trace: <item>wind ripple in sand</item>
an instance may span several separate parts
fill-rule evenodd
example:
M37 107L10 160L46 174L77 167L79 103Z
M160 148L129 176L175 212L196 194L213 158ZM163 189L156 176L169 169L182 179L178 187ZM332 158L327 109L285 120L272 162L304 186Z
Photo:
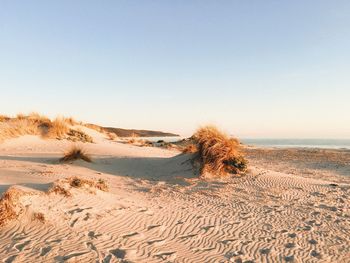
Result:
M349 185L339 185L314 179L309 179L257 168L247 177L206 182L194 180L187 184L170 183L141 179L125 178L121 176L109 176L112 185L116 190L111 193L98 192L94 194L76 190L71 198L54 195L37 195L23 200L28 208L22 217L10 223L0 231L0 261L5 262L120 262L124 261L139 262L309 262L346 262L350 256L349 195ZM67 166L52 167L59 175L70 172L85 176L97 176L92 167ZM32 220L32 212L42 212L45 216L45 223ZM181 171L182 167L175 166L171 171ZM96 165L111 165L112 161L107 164L101 162ZM172 163L168 160L160 165ZM158 167L163 173L167 169ZM142 166L148 163L143 159Z

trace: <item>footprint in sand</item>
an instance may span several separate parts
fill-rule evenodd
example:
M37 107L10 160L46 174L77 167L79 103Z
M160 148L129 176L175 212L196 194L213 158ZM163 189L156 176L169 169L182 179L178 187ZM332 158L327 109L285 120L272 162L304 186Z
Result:
M115 250L110 250L110 253L115 257L118 259L124 259L126 255L126 251L121 249L113 249Z
M195 252L208 252L213 250L216 248L196 248L191 251Z
M311 252L311 256L317 258L317 259L321 259L321 254L315 250L312 250Z
M49 246L41 248L40 256L44 256L50 252L52 248L50 247L52 246Z
M11 263L16 259L17 255L12 255L14 256L11 256L4 260L4 263Z
M287 235L291 238L295 238L297 235L295 233L291 233Z
M72 215L76 213L80 213L86 210L88 210L92 209L92 207L88 207L86 208L78 208L68 211L68 213Z
M12 240L14 241L18 241L22 240L26 238L26 235L20 234L16 235L15 235Z
M105 257L102 261L102 263L110 263L112 258L112 255L109 255Z
M176 252L170 251L168 252L161 252L157 254L155 254L155 257L159 258L163 260L171 260L176 258Z
M75 218L77 219L74 219L70 225L70 227L74 227L74 226L77 222L79 219L80 218Z
M197 234L190 234L182 236L181 236L178 238L185 240L186 240L193 237L197 236Z
M24 248L26 246L32 241L28 240L24 242L19 244L15 245L15 247L18 251L22 251Z
M69 261L68 260L70 259L81 256L90 252L76 252L78 253L74 253L63 256L56 256L54 259L59 262ZM78 262L80 261L75 261Z
M163 245L165 243L165 239L157 239L153 240L147 241L147 244L150 245L156 244L157 245Z
M89 231L88 234L87 234L90 239L96 239L101 236L103 235L101 234L97 234L93 231Z
M221 243L225 245L229 244L237 240L238 239L224 239L226 240L218 241Z
M127 239L137 239L137 240L142 238L145 236L141 233L135 232L130 232L132 233L128 233L121 236L122 238Z
M295 247L296 245L293 243L288 243L284 245L286 246L285 247L290 249Z
M86 242L85 245L86 243L86 247L90 249L96 253L97 257L99 257L99 253L95 245L91 242Z
M270 253L271 249L267 248L262 248L264 249L260 249L260 253L264 255L266 255Z
M289 255L291 256L285 256L284 259L286 262L294 262L294 258L295 259L293 255Z
M212 228L216 227L213 225L207 225L209 226L205 226L201 228L206 232Z
M308 241L310 242L309 243L313 245L316 245L318 242L316 240L312 239Z
M156 228L161 227L161 225L151 225L147 227L147 229L148 231L153 229Z

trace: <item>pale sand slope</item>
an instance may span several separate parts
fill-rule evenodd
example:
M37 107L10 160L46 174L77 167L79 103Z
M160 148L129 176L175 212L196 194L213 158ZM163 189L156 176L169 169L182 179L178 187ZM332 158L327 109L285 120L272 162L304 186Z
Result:
M177 152L156 148L140 147L109 141L95 131L89 131L95 138L96 144L84 144L85 148L93 155L94 163L59 164L57 161L61 154L71 143L66 141L49 141L30 136L10 140L0 145L0 192L4 192L12 185L21 185L22 189L35 192L21 198L21 202L24 206L24 212L19 219L11 222L0 230L0 262L350 262L350 179L333 173L331 182L317 177L318 169L310 179L307 174L289 174L275 171L271 161L266 170L263 159L258 162L255 155L249 176L202 182L194 177L188 157ZM108 193L97 190L95 194L79 189L72 190L73 197L43 193L53 181L72 176L78 176L97 179L105 178L112 188ZM33 219L33 214L40 212L45 215L45 223Z

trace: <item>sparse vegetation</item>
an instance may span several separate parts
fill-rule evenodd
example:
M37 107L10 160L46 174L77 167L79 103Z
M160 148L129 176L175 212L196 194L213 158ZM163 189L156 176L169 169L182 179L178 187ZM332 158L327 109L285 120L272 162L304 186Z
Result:
M200 172L202 176L208 173L212 174L223 175L230 173L231 174L237 174L246 171L247 167L247 161L242 154L240 142L236 138L231 138L227 135L223 133L213 126L205 126L207 127L200 128L192 137L198 151L197 154L200 164Z
M4 115L0 115L0 122L8 121L10 118L8 116Z
M65 189L62 185L58 183L54 183L52 187L48 190L48 194L53 193L65 196L65 197L69 197L73 195L68 191L70 190Z
M48 138L59 139L64 139L65 136L69 131L70 130L64 118L56 118L55 120L51 122L47 135Z
M108 191L109 189L108 185L106 181L102 179L99 179L97 182L90 180L77 177L73 177L68 179L70 186L74 188L81 188L85 186L92 187L98 189L102 191Z
M71 177L66 179L55 181L47 193L50 194L52 193L65 196L66 197L71 197L72 195L71 191L69 191L73 188L86 188L91 192L91 188L93 188L98 189L102 191L107 192L109 189L108 183L103 179L98 179L97 181L89 179L82 178L76 177Z
M69 149L59 161L62 162L70 162L78 160L83 160L87 162L92 162L92 160L90 156L86 153L84 149L78 146L75 145Z
M69 139L67 140L86 142L92 143L93 139L88 135L82 131L72 126L78 124L73 118L65 118L63 117L57 118L52 121L47 117L35 112L33 112L28 115L18 114L15 118L11 118L3 115L0 116L0 142L7 139L14 138L25 135L37 135L41 136L46 139Z
M85 133L79 129L75 130L74 129L70 129L68 133L67 132L68 138L66 139L76 142L76 141L92 143L94 142L92 137Z
M35 212L33 215L33 220L36 220L42 222L40 223L44 223L46 219L45 220L45 215L43 213L39 212Z
M16 218L23 212L23 206L20 204L19 199L23 196L31 194L29 193L31 192L26 192L16 187L10 187L2 196L0 200L0 227L4 226L7 222Z

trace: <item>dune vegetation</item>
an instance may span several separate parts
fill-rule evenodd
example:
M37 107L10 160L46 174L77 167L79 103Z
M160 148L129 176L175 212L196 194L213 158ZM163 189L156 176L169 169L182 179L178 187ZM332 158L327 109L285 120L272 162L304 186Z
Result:
M204 126L206 127L199 128L191 138L192 143L186 146L183 151L185 153L195 153L195 158L200 164L200 172L201 176L205 176L207 174L220 175L235 174L239 174L246 171L248 163L243 154L241 145L238 139L232 138L214 126Z
M92 143L93 139L78 128L74 126L80 124L72 118L59 117L52 120L45 116L37 113L30 113L29 115L19 114L12 118L7 116L1 115L0 118L0 142L9 139L19 137L25 135L38 135L46 139L69 139L67 140L86 142Z
M10 187L2 196L0 199L0 228L8 222L18 217L18 215L22 212L23 208L20 202L21 197L29 194L29 192L26 192L16 187Z
M64 156L58 161L63 162L70 162L78 160L82 160L88 162L92 162L92 160L91 158L82 147L75 145L68 150L68 151L64 153Z

